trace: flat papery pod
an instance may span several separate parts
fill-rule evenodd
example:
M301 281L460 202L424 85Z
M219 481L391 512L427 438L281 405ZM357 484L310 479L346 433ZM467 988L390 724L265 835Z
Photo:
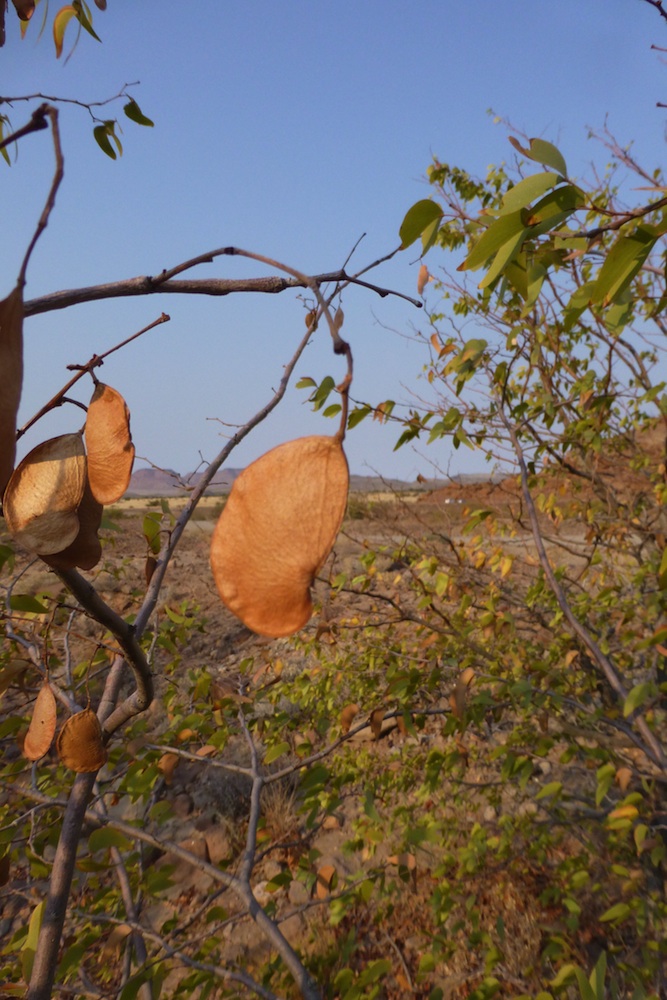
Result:
M89 405L85 428L85 438L88 461L88 476L93 496L102 504L114 503L121 498L129 486L135 454L130 431L130 413L124 399L118 391L98 381Z
M213 534L211 552L211 564L216 585L223 603L249 628L260 634L276 638L292 634L307 624L312 612L310 588L316 574L330 553L345 513L349 483L348 465L340 441L333 437L309 436L276 447L247 467L236 479Z
M76 539L80 528L77 510L83 498L86 480L86 459L81 433L63 435L47 440L32 450L13 472L4 494L3 506L7 527L14 539L27 549L41 555L48 555L63 551Z
M18 285L9 296L0 302L0 496L2 495L14 469L16 446L16 420L21 394L23 374L23 301L21 289Z
M63 764L78 773L96 772L106 763L107 755L100 723L94 711L88 708L68 718L59 733L56 744L59 756Z
M94 498L87 479L83 496L77 511L79 530L75 539L65 550L52 555L42 555L43 560L49 565L58 569L71 569L76 567L87 571L95 567L101 558L102 549L98 534L103 512L103 506Z
M23 754L30 761L37 761L46 754L52 744L56 728L56 702L55 697L48 681L44 681L35 703L31 720L23 745Z

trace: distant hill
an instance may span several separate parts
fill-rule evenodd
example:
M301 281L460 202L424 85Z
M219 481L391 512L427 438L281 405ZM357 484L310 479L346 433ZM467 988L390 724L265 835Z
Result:
M137 469L132 475L129 488L125 495L128 498L159 497L184 497L197 486L202 477L202 473L192 473L182 476L173 470L160 470L152 468ZM389 490L398 492L413 491L428 492L441 489L451 482L464 483L486 481L490 476L461 474L453 476L450 480L438 479L425 479L421 476L419 481L408 482L397 479L384 479L378 476L350 475L350 488L352 492L369 493ZM228 493L234 481L242 470L238 468L227 468L219 471L205 492L209 496L218 496Z

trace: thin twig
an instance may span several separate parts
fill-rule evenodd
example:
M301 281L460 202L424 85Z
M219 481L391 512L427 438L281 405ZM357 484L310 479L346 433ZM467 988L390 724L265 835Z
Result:
M71 365L67 367L71 370L76 369L78 373L32 417L17 431L17 440L24 434L42 417L53 409L59 406L64 402L67 393L85 374L93 372L94 368L101 366L106 358L110 355L157 326L171 319L163 312L159 318L100 355L94 354L85 365Z
M30 242L22 263L18 279L19 286L23 287L28 264L33 250L38 240L48 223L51 212L54 208L56 195L64 174L64 161L62 153L58 123L58 114L57 109L45 104L35 114L41 113L41 117L47 116L50 120L53 140L56 166L55 171L47 199L33 236ZM44 126L38 125L34 127L40 128Z

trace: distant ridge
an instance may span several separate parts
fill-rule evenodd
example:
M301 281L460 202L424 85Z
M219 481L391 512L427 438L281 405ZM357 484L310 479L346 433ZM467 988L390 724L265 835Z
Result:
M185 497L197 486L202 477L202 473L191 473L181 477L175 470L160 470L152 468L137 469L132 475L126 498ZM398 479L384 479L378 476L350 475L350 491L365 493L390 491L403 492L408 491L429 492L441 489L453 483L461 484L488 481L489 475L462 474L453 476L448 479L425 479L409 482ZM206 496L220 496L228 493L234 481L243 469L227 468L219 471L206 489Z

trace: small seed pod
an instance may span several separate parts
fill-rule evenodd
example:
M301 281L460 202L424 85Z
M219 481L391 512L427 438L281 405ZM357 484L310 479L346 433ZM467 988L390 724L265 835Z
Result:
M130 481L135 453L130 431L130 413L122 395L111 387L100 382L96 386L88 410L85 429L85 437L88 462L88 476L91 490L96 500L102 504L114 503L121 498L127 489Z
M63 764L78 773L95 772L105 764L108 756L104 745L102 729L96 714L92 709L88 708L68 718L59 732L56 745L59 756Z
M30 724L24 740L23 749L24 756L31 761L37 761L46 754L52 743L56 728L56 701L49 682L45 680L36 699Z
M86 459L81 433L57 436L42 443L30 452L13 472L4 494L3 507L7 527L14 539L27 549L40 555L60 552L73 542L79 531L78 508L83 496L86 478Z

